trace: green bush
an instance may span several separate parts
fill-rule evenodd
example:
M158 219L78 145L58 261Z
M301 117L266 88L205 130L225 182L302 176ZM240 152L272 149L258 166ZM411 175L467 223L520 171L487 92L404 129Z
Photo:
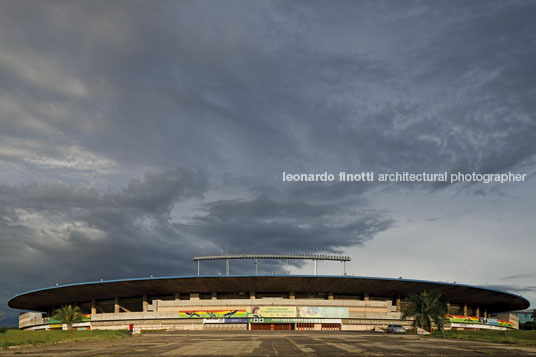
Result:
M7 329L6 333L0 334L0 347L5 348L17 345L32 345L56 343L61 341L64 342L85 341L104 340L129 336L128 330L100 330L80 331L72 330L68 331L56 330L51 331L41 330L29 331L14 329Z
M451 331L435 332L430 336L437 337L480 341L513 344L536 345L536 330L508 330L504 331L492 330L449 330Z

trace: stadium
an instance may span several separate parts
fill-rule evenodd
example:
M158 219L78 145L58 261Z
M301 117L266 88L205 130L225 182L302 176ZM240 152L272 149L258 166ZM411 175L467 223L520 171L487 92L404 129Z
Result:
M54 311L64 305L79 306L85 318L72 326L77 329L126 329L132 325L139 330L212 330L216 329L237 330L344 330L349 331L382 329L391 324L401 324L408 327L414 323L411 319L400 321L406 305L404 301L406 297L426 291L438 290L449 309L447 328L458 329L518 329L517 315L507 312L529 308L529 302L523 297L503 291L462 284L394 278L352 276L346 275L346 262L351 260L347 256L324 255L221 255L192 258L198 265L198 275L111 280L62 285L22 293L10 299L8 304L12 308L29 311L20 314L19 329L64 329L60 321L53 320ZM286 261L288 274L254 275L229 275L229 262L233 259L252 259L257 266L260 259L273 259ZM314 275L289 275L287 261L295 259L314 261ZM226 260L226 275L200 275L200 262L204 260ZM317 262L323 260L343 262L344 270L341 275L318 275Z

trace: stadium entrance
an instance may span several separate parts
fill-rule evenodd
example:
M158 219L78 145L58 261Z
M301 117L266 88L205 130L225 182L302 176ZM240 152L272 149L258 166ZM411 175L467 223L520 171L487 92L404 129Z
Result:
M252 323L250 329L253 330L272 330L270 331L279 330L285 330L289 331L294 329L294 324L290 323Z

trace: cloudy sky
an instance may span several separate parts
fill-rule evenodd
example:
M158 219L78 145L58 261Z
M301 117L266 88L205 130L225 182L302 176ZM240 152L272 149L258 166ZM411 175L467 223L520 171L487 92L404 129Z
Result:
M152 1L37 1L0 0L0 269L2 273L0 305L5 325L16 324L17 311L8 309L6 300L18 293L51 285L107 279L195 274L193 255L221 253L340 253L353 257L346 270L353 275L414 278L492 286L521 294L536 304L536 215L536 4L532 1ZM283 182L281 173L319 173L326 172L432 172L527 173L527 180L517 183L323 183ZM231 274L254 273L252 262L232 263ZM341 263L321 262L320 273L341 274ZM202 273L214 274L225 269L222 262L202 265ZM260 266L263 273L285 271L277 262ZM311 263L291 266L292 273L312 273Z

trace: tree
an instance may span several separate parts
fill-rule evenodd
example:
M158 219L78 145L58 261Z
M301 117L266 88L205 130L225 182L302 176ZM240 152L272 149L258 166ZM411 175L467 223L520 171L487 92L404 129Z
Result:
M70 331L73 323L82 321L83 315L80 311L80 308L77 306L73 307L72 305L66 305L61 308L56 310L53 319L59 320L61 322L67 324L67 327Z
M445 316L448 312L446 304L440 300L441 295L439 291L434 290L430 292L425 291L418 295L413 295L406 298L405 301L408 305L401 318L405 320L409 317L414 317L415 319L413 325L415 328L419 327L429 331L432 331L432 322L436 325L439 331L443 330L444 323L446 319Z

